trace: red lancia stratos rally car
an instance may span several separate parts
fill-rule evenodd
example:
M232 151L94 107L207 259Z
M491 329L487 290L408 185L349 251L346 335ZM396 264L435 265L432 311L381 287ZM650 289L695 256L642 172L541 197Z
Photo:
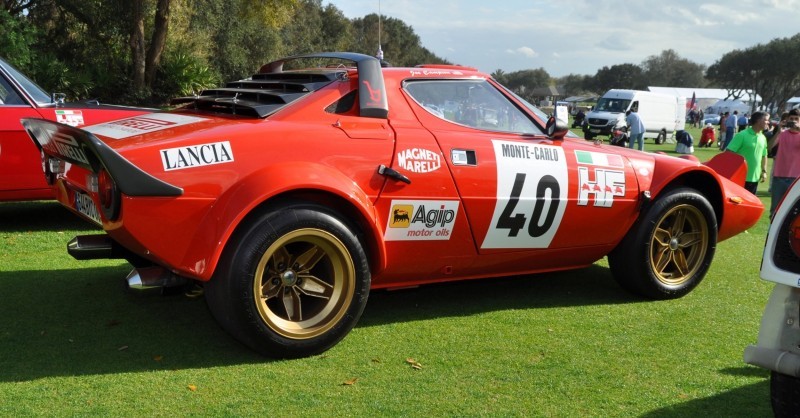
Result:
M132 285L172 285L188 279L203 283L208 306L223 327L239 340L267 356L297 357L325 351L346 335L362 314L370 289L400 287L444 281L580 268L608 255L610 267L622 287L651 299L679 298L699 284L709 269L717 243L753 226L763 211L760 200L717 172L743 177L741 158L730 153L703 166L695 161L600 145L568 137L566 125L541 113L485 74L463 66L384 67L373 57L350 53L322 53L289 58L264 65L253 77L182 99L183 108L109 122L81 129L40 119L25 119L25 128L47 157L46 177L55 183L59 202L101 226L107 234L75 237L67 248L76 259L125 258L135 267L128 279ZM315 59L318 67L290 70L301 59Z
M0 59L0 201L54 199L53 190L42 175L42 156L38 148L32 144L20 123L21 118L38 117L60 122L76 127L118 119L153 111L151 110L103 105L91 102L75 103L65 103L55 95L50 95L28 78L2 59Z

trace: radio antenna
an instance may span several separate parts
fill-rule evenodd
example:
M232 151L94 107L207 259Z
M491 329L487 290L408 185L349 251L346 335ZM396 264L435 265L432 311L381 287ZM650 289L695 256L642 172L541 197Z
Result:
M382 52L381 37L381 22L382 18L381 11L380 0L378 2L379 9L378 18L378 49L375 57L382 61L384 57L383 50Z

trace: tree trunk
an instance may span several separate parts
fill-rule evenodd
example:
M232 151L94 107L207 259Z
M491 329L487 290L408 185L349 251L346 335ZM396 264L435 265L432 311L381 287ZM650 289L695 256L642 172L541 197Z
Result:
M145 83L147 87L152 88L155 75L160 63L160 59L166 42L168 30L170 7L170 0L158 0L155 18L153 35L147 52L146 61Z
M139 91L145 89L145 74L146 66L144 20L144 0L131 0L132 13L131 30L129 41L129 45L131 49L131 55L133 67L133 78L134 90Z

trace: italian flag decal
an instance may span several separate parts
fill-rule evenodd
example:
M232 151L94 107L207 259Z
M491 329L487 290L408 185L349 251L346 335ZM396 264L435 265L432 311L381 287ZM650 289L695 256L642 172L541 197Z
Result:
M575 153L578 164L583 164L622 168L624 167L624 165L622 157L618 155L586 151L580 151L576 150Z

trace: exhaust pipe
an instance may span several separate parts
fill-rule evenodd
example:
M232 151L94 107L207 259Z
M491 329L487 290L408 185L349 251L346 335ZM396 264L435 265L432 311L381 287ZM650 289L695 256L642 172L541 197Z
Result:
M129 288L135 290L145 290L157 288L163 288L183 286L189 281L185 277L179 276L168 270L158 266L134 268L127 276L126 281Z

